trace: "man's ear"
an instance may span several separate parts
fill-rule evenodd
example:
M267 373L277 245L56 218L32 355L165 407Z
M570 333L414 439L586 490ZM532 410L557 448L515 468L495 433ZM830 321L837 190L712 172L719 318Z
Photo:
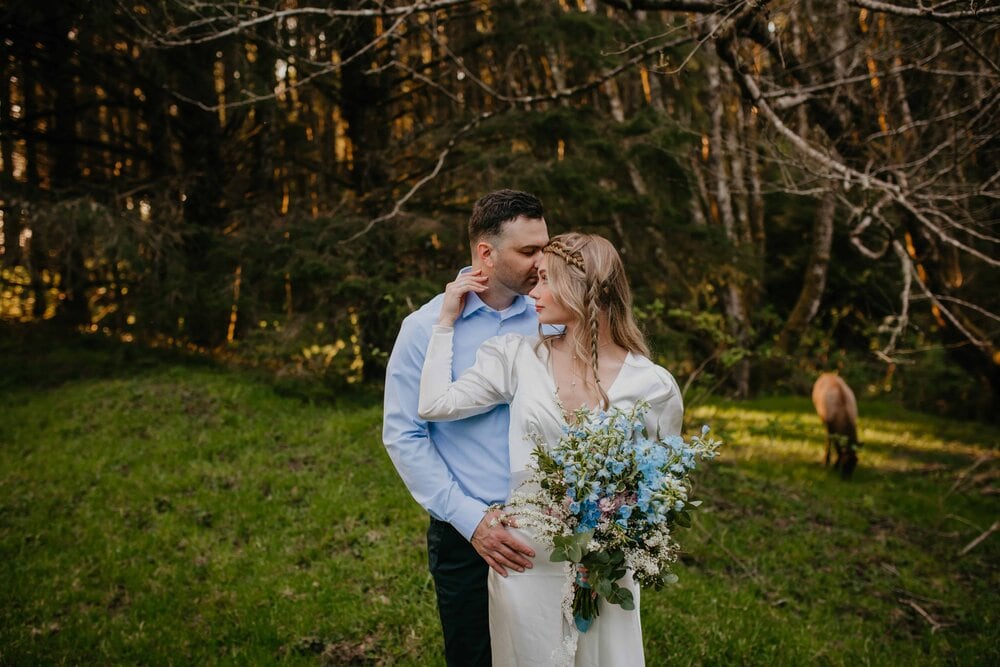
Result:
M489 268L494 268L494 257L495 249L488 241L479 241L475 247L475 251L478 258L483 265Z

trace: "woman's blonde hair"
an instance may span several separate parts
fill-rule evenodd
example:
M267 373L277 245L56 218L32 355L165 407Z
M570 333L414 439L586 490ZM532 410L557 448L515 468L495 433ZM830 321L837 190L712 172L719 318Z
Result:
M572 352L578 359L589 359L595 382L605 409L609 406L607 393L600 383L598 369L599 327L601 314L606 314L609 331L613 342L631 352L649 357L649 351L644 337L635 320L632 309L632 295L619 253L607 239L591 234L571 232L554 236L544 250L548 257L547 278L553 299L573 313L576 321L573 338L570 342Z

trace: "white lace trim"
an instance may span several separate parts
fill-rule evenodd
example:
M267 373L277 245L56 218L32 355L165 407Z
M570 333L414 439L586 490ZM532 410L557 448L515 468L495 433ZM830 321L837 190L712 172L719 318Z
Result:
M554 650L551 657L555 665L562 667L570 667L574 664L578 645L579 633L574 620L573 609L573 601L575 592L576 570L576 564L569 562L564 562L565 579L563 587L562 610L567 629L560 647Z

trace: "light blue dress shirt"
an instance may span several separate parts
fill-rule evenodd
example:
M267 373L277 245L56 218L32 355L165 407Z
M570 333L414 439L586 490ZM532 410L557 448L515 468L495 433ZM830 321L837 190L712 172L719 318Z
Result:
M393 463L415 500L434 517L452 524L467 540L471 538L489 504L506 500L509 484L508 432L509 407L501 405L484 414L454 422L426 422L418 417L418 401L422 366L433 327L437 322L444 296L440 294L404 319L388 363L384 397L383 442ZM452 380L474 363L477 350L483 342L495 336L511 333L530 335L539 333L533 299L519 295L503 313L490 308L474 293L468 293L462 314L455 323Z

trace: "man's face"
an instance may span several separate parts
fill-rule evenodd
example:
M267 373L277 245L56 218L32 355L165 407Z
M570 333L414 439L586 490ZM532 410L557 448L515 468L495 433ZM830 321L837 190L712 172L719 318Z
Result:
M537 282L537 268L543 256L542 250L548 242L547 226L544 219L520 216L504 224L501 234L493 245L493 265L490 284L491 289L502 287L518 294L527 294Z

